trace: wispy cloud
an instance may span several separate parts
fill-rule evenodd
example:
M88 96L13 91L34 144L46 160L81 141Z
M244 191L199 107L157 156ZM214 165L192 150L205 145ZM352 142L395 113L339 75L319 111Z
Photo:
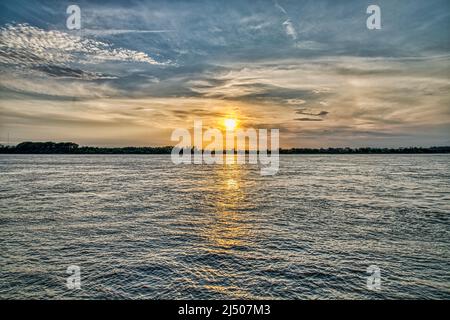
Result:
M24 99L27 97L33 99L40 98L50 100L71 100L96 99L110 97L115 97L120 94L120 90L113 88L109 83L100 83L70 78L66 79L47 77L43 77L36 75L29 77L8 71L0 76L0 89L11 91L9 96L16 97L15 99ZM3 93L5 101L8 97Z
M282 13L286 16L286 20L282 24L285 29L286 34L291 37L294 41L297 40L298 35L293 23L289 17L287 11L279 4L277 0L275 0L274 3L276 8Z
M314 113L314 112L309 111L306 109L300 109L296 111L296 113L301 115L316 116L323 117L327 115L328 115L329 112L327 111L322 110L322 111Z
M285 28L287 36L288 34L293 40L297 40L297 33L295 28L291 20L289 19L282 23Z
M293 120L300 121L323 121L323 119L319 118L310 118L305 117L301 118L296 118Z
M147 30L125 29L89 29L83 28L83 32L82 30L83 35L88 36L107 36L112 35L133 34L150 34L155 33L153 34L176 32L173 30Z
M279 4L277 0L275 0L274 3L275 7L284 14L287 15L287 13L285 9Z
M6 64L10 64L22 66L31 66L47 64L55 65L66 66L70 63L87 64L93 64L107 61L132 62L146 63L156 65L161 64L143 52L117 47L107 43L54 30L47 31L42 29L25 24L19 24L15 25L9 25L0 29L0 62Z

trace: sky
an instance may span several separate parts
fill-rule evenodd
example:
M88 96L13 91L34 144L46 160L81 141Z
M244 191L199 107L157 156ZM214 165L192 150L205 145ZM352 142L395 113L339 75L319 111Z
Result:
M450 0L328 1L246 0L128 1L35 1L1 0L0 8L0 143L16 144L23 141L71 141L81 145L104 146L151 146L174 145L169 139L175 128L192 128L194 120L202 120L205 127L219 127L225 118L236 118L241 128L273 128L280 129L280 147L393 147L450 145ZM377 4L381 10L381 30L369 30L366 26L367 6ZM81 10L81 30L69 30L66 25L68 5L77 4Z

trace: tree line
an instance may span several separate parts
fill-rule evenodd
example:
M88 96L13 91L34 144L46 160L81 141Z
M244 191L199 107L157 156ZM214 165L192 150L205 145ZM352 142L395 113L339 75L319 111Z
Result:
M170 154L174 146L152 147L103 147L79 146L78 144L70 142L22 142L15 146L10 146L0 145L0 153L5 154ZM450 146L438 146L436 147L418 147L396 148L374 148L370 147L356 148L302 148L280 149L280 154L422 154L445 153L450 153Z

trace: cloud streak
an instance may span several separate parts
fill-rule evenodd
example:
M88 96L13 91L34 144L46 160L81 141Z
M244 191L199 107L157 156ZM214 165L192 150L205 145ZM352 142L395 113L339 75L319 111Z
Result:
M84 64L93 64L105 62L136 62L154 65L162 64L149 57L146 53L122 48L117 48L107 43L54 30L48 31L25 24L19 24L15 25L9 25L0 29L0 62L6 64L24 66L47 65L53 65L66 66L71 63Z

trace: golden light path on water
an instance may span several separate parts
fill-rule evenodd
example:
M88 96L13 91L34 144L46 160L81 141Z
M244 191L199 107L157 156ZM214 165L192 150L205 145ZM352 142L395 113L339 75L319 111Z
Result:
M241 187L241 169L239 165L226 165L214 172L217 176L219 183L217 187L220 191L216 193L217 197L215 203L215 211L216 223L212 225L207 236L212 242L223 248L228 248L242 244L242 239L245 235L246 228L243 227L244 218L242 213L237 211L236 207L246 201L246 196L245 192Z
M233 251L237 248L246 246L247 239L252 237L251 230L251 221L246 219L246 213L239 209L249 201L245 188L243 179L244 169L242 165L236 164L236 155L233 164L217 166L212 180L215 184L211 191L214 196L212 200L214 204L213 218L210 224L208 224L202 229L203 235L210 243L207 250L212 254L229 255L233 255ZM231 285L209 285L205 288L221 294L239 297L245 296L246 292L237 286ZM208 277L217 277L233 279L237 275L219 268L213 268L209 267L199 271Z

